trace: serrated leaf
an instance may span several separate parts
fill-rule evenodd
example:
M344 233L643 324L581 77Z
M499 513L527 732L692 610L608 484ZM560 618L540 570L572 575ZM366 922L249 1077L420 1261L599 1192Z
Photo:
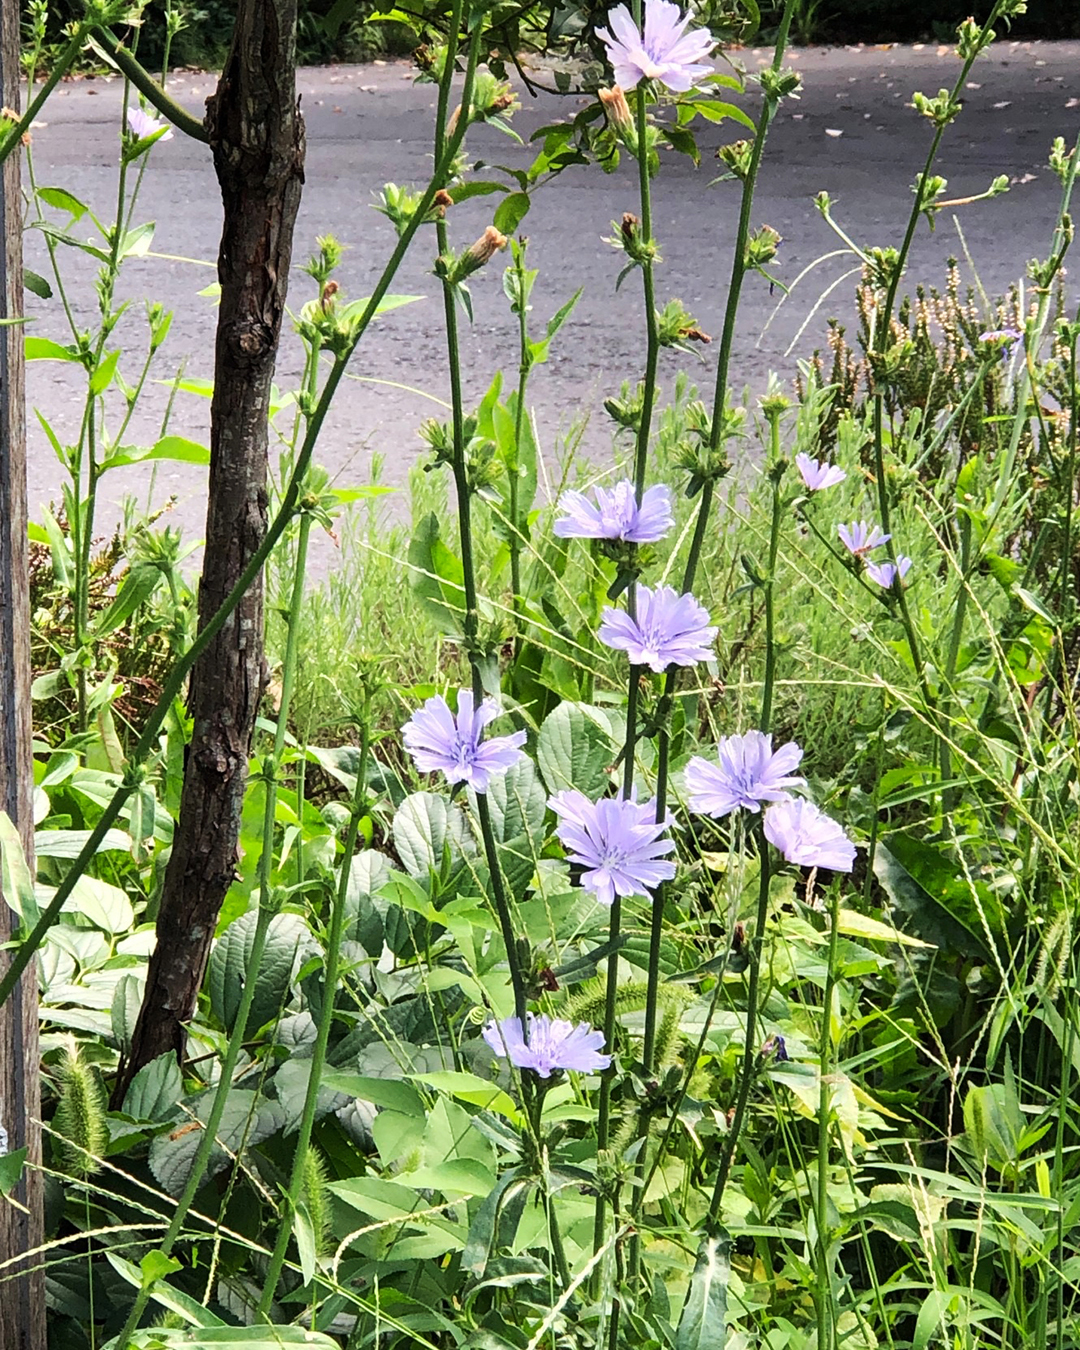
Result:
M280 1104L245 1089L233 1089L228 1096L214 1147L211 1151L204 1180L211 1178L224 1168L245 1143L252 1147L281 1128L282 1114ZM187 1182L206 1120L211 1109L215 1089L210 1089L188 1103L188 1108L194 1115L169 1133L156 1136L150 1143L149 1165L162 1188L175 1197L182 1192Z
M438 872L443 865L444 850L449 847L452 866L466 853L475 853L475 847L461 808L444 797L428 792L417 792L407 797L395 814L392 829L396 851L411 878L425 879L433 872Z
M122 1109L124 1114L141 1121L166 1122L177 1116L183 1091L183 1081L175 1055L167 1051L142 1067L133 1077L125 1094Z
M257 984L246 1029L249 1036L277 1016L286 999L297 958L311 940L301 917L282 912L270 920L262 963L256 976ZM214 944L208 967L207 981L212 1011L228 1032L232 1031L245 986L258 915L251 911L234 921Z
M616 754L608 718L599 708L564 701L546 718L540 729L537 746L537 758L540 771L550 794L574 787L594 799L605 793L611 780L608 769Z
M113 1035L119 1045L122 1052L126 1054L130 1049L135 1028L141 1006L144 981L136 972L127 972L118 981L112 998L111 1013Z

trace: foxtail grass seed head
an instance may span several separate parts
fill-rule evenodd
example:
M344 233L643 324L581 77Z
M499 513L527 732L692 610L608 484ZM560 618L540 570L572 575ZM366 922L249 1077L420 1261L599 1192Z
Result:
M98 1171L98 1159L103 1155L109 1136L106 1118L107 1103L104 1089L97 1071L83 1060L74 1039L65 1051L58 1070L60 1098L52 1123L55 1134L59 1136L57 1148L63 1167L71 1176L84 1178Z

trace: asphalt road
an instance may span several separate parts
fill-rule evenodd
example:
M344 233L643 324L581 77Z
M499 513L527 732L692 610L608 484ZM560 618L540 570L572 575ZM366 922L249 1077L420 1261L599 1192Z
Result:
M949 47L803 49L791 55L805 83L801 99L785 104L770 136L753 223L772 225L784 237L775 272L789 285L814 258L840 246L812 204L818 190L828 190L845 229L863 244L899 243L931 128L909 105L914 89L932 94L955 78L956 63ZM580 285L585 294L531 385L541 447L552 463L577 420L589 418L581 446L591 456L610 452L610 429L600 402L641 369L640 291L633 279L615 293L621 258L602 238L624 211L636 209L635 165L626 160L614 176L593 167L568 171L538 194L525 224L531 264L542 270L534 295L534 322L541 323ZM948 132L939 165L955 198L980 192L1001 172L1013 181L1009 194L962 211L965 239L986 291L995 295L1023 276L1027 258L1045 253L1059 202L1059 184L1045 164L1055 134L1075 140L1080 124L1080 43L1004 43L976 66L960 120ZM307 129L306 185L296 236L296 257L307 258L318 234L333 232L347 247L340 283L350 298L368 294L394 244L391 226L371 205L383 182L422 184L429 165L435 87L415 84L406 63L304 70L298 82ZM373 453L384 459L384 481L400 485L422 449L415 428L438 408L409 385L443 398L446 382L440 303L430 270L435 240L429 231L415 246L392 289L427 298L381 320L360 347L316 457L346 486L367 482ZM122 292L136 301L117 331L126 353L121 369L131 382L145 338L142 299L161 300L176 316L153 373L208 378L212 372L214 303L197 292L213 281L221 205L208 149L179 135L154 148L134 218L156 221L152 256L128 263ZM654 218L664 261L658 272L658 299L681 298L707 332L719 332L737 216L736 185L718 184L713 149L741 133L731 122L701 132L702 166L668 153L654 187ZM120 83L98 79L60 85L32 132L37 183L66 187L110 220L116 193ZM798 358L820 343L826 317L852 318L852 281L841 281L812 316L820 294L849 268L851 258L833 258L810 274L765 328L779 298L757 277L746 287L733 368L733 384L759 390L772 370L790 381ZM517 331L501 289L501 259L472 280L475 320L462 339L467 395L477 400L498 367L513 375ZM177 516L196 538L203 528L205 472L163 462L151 489L147 465L108 475L102 520L107 523L123 490L178 497ZM48 415L62 440L76 436L82 395L61 363L33 362L28 373L28 402ZM921 225L910 276L939 282L944 260L961 249L949 212L933 234ZM30 510L59 497L60 469L31 411ZM63 251L69 299L79 323L93 323L95 264L74 249ZM579 100L524 95L514 126L526 140L537 127L575 111ZM522 167L533 153L485 126L469 133L472 157ZM209 401L182 393L175 401L171 430L207 443ZM491 222L492 197L465 202L450 214L455 245L468 244ZM126 439L143 442L157 437L166 390L152 384ZM669 392L680 364L705 388L712 386L715 346L701 362L665 353L660 380ZM214 86L213 76L184 74L170 79L170 92L198 113ZM29 299L35 334L67 340L58 302ZM284 341L278 383L289 389L300 371L300 346L291 332ZM38 232L28 232L27 265L44 272L48 260ZM295 308L312 295L310 278L295 272L289 298ZM763 49L733 53L752 73L769 60ZM786 349L810 315L793 353Z

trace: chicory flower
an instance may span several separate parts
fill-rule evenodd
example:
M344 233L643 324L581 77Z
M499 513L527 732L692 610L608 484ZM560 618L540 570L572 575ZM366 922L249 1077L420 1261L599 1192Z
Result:
M856 558L862 558L873 549L883 546L892 536L884 533L878 526L862 521L838 526L838 533L847 550Z
M763 803L781 801L788 797L787 788L804 785L805 780L792 774L802 760L803 750L792 741L773 751L771 735L756 730L721 738L717 745L717 764L696 755L688 763L685 773L690 809L719 819L739 809L757 812Z
M690 593L679 595L672 587L660 586L655 591L643 585L636 587L636 619L626 611L605 607L597 637L608 647L626 652L632 665L643 665L661 674L671 665L690 666L709 657L718 629L709 625L709 614Z
M458 693L456 719L441 694L429 699L402 728L404 745L421 772L442 772L451 785L464 781L477 792L486 792L491 776L501 776L522 757L520 748L526 740L526 733L521 731L504 736L482 740L484 728L499 716L499 707L493 699L484 699L478 709L474 709L473 694L469 689Z
M836 465L814 459L801 451L794 459L799 473L807 489L812 492L822 490L838 484L847 478L846 471Z
M555 522L553 529L556 536L625 541L640 544L654 543L662 539L674 524L669 490L664 484L646 488L639 508L633 483L628 480L617 482L611 490L598 485L594 487L595 506L583 493L568 490L559 501L560 508L567 513Z
M711 73L711 67L700 63L716 46L716 39L706 30L685 31L690 21L690 13L682 15L679 5L668 0L645 0L644 34L640 33L626 4L617 5L609 14L610 30L598 27L595 32L607 48L617 84L624 89L635 88L641 80L657 80L674 92L687 92L702 78Z
M569 860L583 867L582 886L591 892L600 904L611 907L616 895L627 897L637 895L649 897L660 883L675 876L676 866L664 857L676 848L673 840L662 837L668 822L655 820L655 802L642 804L623 798L602 798L595 803L578 790L568 789L553 796L548 804L560 819L556 834L566 850Z
M897 554L895 563L888 561L877 563L866 563L866 573L869 578L885 589L890 589L897 578L902 579L906 576L912 565L912 559L904 555Z
M826 868L834 871L851 872L856 852L854 844L847 838L841 826L807 799L791 798L770 806L764 814L764 832L766 837L781 853L788 862L801 866Z
M167 128L159 138L162 142L172 139L174 133L166 121L156 119L140 107L134 106L128 106L126 116L128 127L137 140L141 140Z
M604 1035L584 1022L577 1024L543 1014L537 1016L529 1012L527 1016L527 1041L519 1017L513 1016L488 1023L481 1032L485 1040L499 1058L508 1058L516 1067L531 1069L544 1079L561 1070L572 1070L588 1073L605 1069L611 1064L611 1056L602 1052Z

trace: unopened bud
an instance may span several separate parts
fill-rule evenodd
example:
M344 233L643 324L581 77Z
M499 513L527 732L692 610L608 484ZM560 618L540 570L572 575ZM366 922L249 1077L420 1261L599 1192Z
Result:
M439 189L434 196L434 206L445 208L449 207L454 204L454 200L450 193L443 189Z
M599 88L598 94L608 120L617 131L626 133L633 125L633 118L623 90L617 83L611 89Z
M628 244L636 241L640 222L637 216L629 212L623 214L620 228L623 238Z
M486 228L483 235L466 251L463 260L468 259L470 272L486 264L494 255L498 251L505 249L508 243L508 238L493 225Z
M340 289L338 283L333 280L328 280L323 286L320 298L320 304L324 313L328 313L333 308L334 298Z

